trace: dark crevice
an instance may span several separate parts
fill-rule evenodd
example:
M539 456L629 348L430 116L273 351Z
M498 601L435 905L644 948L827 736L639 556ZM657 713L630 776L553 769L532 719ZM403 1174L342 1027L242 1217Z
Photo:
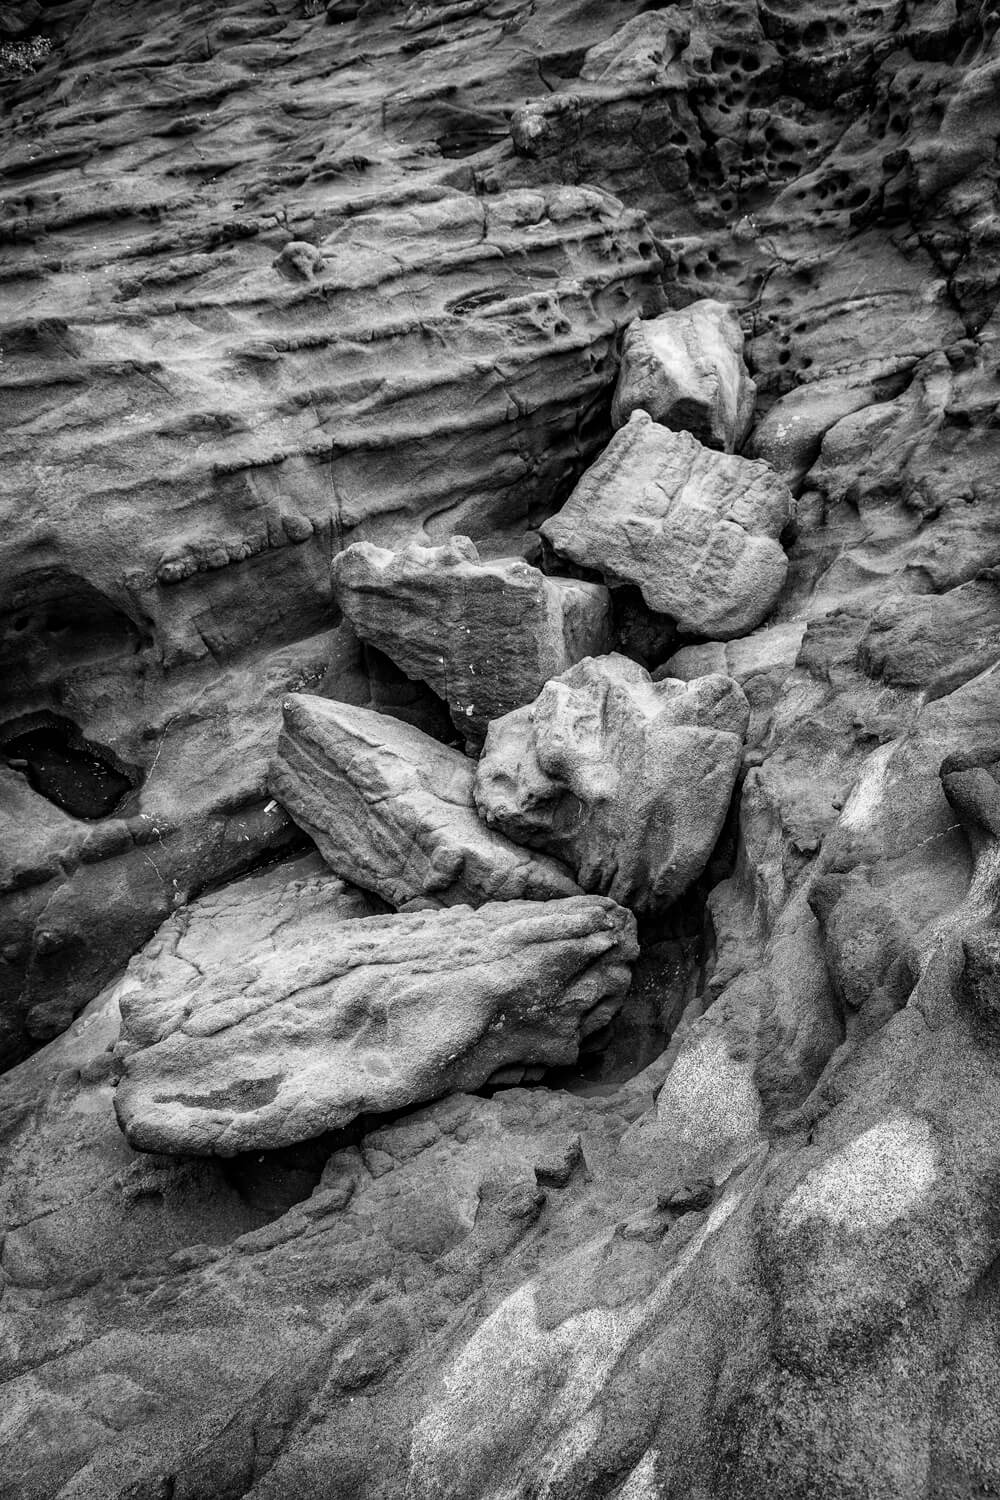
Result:
M109 817L120 809L129 796L142 782L143 774L140 768L120 760L111 749L86 738L78 726L63 716L43 713L26 716L0 727L0 751L8 766L24 774L32 789L74 817L91 821Z

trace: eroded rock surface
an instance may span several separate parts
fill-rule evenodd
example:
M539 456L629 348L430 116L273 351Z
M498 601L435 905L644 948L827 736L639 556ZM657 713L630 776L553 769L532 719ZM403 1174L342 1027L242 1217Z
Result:
M579 889L565 865L543 855L536 855L488 828L477 816L473 799L474 763L458 751L387 715L306 695L294 695L285 701L283 728L269 776L270 791L319 848L330 868L351 882L376 893L398 909L412 903L446 906L515 899L549 899L576 894Z
M553 854L570 866L583 889L603 893L638 912L662 909L679 896L704 869L726 817L740 762L750 710L738 684L723 676L706 676L685 684L668 678L655 683L640 665L618 654L583 661L548 683L534 703L491 724L475 778L475 802L486 822L518 841Z
M348 1124L363 1113L389 1113L452 1091L478 1087L497 1075L515 1080L524 1070L574 1062L582 1039L611 1020L628 988L637 948L632 917L610 900L580 896L557 902L504 902L438 912L337 921L336 904L300 903L293 901L261 925L253 912L236 914L222 957L201 950L202 912L196 907L162 927L149 951L135 959L116 993L124 1021L117 1054L123 1069L114 1108L130 1143L149 1152L226 1155L291 1145Z
M410 677L424 682L448 703L455 726L468 742L481 743L489 721L535 698L546 682L585 656L604 653L611 645L609 595L603 586L571 579L549 578L521 559L481 560L473 541L459 536L437 548L414 545L396 552L359 542L336 557L333 572L336 600L359 636L384 652Z
M608 582L637 584L649 609L671 616L682 632L725 639L747 633L773 609L787 574L787 558L778 539L792 515L793 501L788 489L767 464L713 451L685 432L671 432L637 409L577 485L564 507L542 525L541 532L558 556L600 572Z
M674 430L687 431L708 447L731 453L740 448L753 420L756 388L744 365L744 335L733 308L707 298L683 309L631 324L625 335L621 368L613 399L612 418L616 428L623 426L637 408L646 411L653 420Z

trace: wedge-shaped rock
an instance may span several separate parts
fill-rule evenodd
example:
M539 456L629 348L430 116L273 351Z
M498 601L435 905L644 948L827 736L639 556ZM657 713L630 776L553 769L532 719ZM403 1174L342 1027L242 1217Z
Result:
M534 704L491 724L475 783L475 799L483 818L515 839L566 859L585 890L605 893L636 911L652 911L672 902L701 873L722 828L738 770L750 710L743 692L730 678L715 674L684 683L669 679L655 684L643 667L618 654L586 660L548 684Z
M567 870L553 860L531 853L484 826L476 814L473 799L474 762L408 724L370 710L307 695L291 695L284 703L284 725L269 776L269 789L293 819L314 841L331 869L360 887L377 893L396 908L412 903L443 906L515 899L547 900L580 892Z
M639 410L614 437L598 461L585 473L562 510L543 524L542 533L557 554L601 573L609 584L637 584L649 609L671 616L683 632L726 640L750 632L773 607L786 576L787 558L777 539L793 512L791 492L766 464L712 451L687 433L674 433Z
M408 546L396 552L364 542L353 545L334 558L333 577L337 601L359 636L386 654L410 677L425 682L448 703L454 724L467 739L480 744L488 722L534 699L545 682L585 656L610 648L609 591L600 584L548 577L519 558L481 561L474 542L458 535L439 547Z
M756 386L746 370L743 358L744 337L738 317L730 307L719 301L705 299L651 319L634 321L625 335L621 368L613 400L612 417L615 428L624 425L634 410L643 409L656 421L674 430L690 432L707 446L732 454L747 436L754 414Z
M247 934L228 960L204 963L197 942L186 942L183 919L175 916L126 975L119 998L123 1021L118 1053L124 1073L115 1097L119 1123L133 1146L150 1151L221 1155L285 1146L345 1125L362 1113L393 1111L454 1091L478 1088L496 1075L575 1062L582 1039L608 1022L626 995L637 950L633 916L606 898L579 896L547 903L513 902L330 923L319 915L285 933Z

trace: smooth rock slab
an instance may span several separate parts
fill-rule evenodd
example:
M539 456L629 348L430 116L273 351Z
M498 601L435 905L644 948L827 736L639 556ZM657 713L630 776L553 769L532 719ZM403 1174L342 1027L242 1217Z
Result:
M706 298L681 309L633 323L626 332L621 367L611 409L614 427L622 427L634 411L644 409L654 420L674 430L689 432L708 447L731 453L741 446L752 422L757 388L747 371L743 359L744 338L738 317L727 304Z
M583 661L547 685L534 704L491 724L475 781L475 801L484 819L513 838L567 860L585 890L602 892L636 911L649 911L669 905L702 872L721 830L739 767L749 711L745 696L733 680L716 674L687 683L670 680L654 683L645 669L621 655Z
M777 538L793 513L794 500L788 488L765 463L711 451L687 433L676 433L652 421L645 411L636 411L577 485L563 509L544 523L540 531L559 556L600 572L609 584L637 584L649 609L671 616L682 631L723 640L747 634L773 609L787 573L787 558Z
M330 868L352 883L375 892L397 909L415 901L425 906L478 905L491 900L529 899L546 900L580 893L569 872L553 860L523 849L486 827L477 816L473 800L474 762L404 722L363 708L298 693L285 699L283 728L269 776L269 789L297 824L313 839Z
M489 721L533 700L545 682L582 658L610 648L610 602L607 589L598 584L548 577L517 557L483 562L473 541L457 535L440 547L408 546L396 552L364 542L353 545L333 559L333 579L337 601L359 636L386 654L410 677L424 682L448 703L454 724L467 739L480 744Z
M288 935L265 932L225 962L203 965L197 943L185 945L183 920L175 917L130 970L120 992L122 1032L118 1050L125 1072L115 1097L119 1123L133 1147L149 1151L220 1155L285 1146L345 1125L362 1113L393 1111L454 1091L473 1089L511 1068L564 1065L575 1061L582 1038L608 1022L626 995L638 949L632 915L605 898L579 896L549 903L513 902L339 922L318 919Z

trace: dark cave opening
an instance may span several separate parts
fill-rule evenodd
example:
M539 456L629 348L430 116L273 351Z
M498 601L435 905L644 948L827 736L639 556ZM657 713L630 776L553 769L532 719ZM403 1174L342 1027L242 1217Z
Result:
M23 718L0 728L0 753L10 767L23 773L33 789L72 816L87 820L98 820L110 816L143 780L139 768L125 764L108 748L87 739L76 724L62 716L46 714Z

